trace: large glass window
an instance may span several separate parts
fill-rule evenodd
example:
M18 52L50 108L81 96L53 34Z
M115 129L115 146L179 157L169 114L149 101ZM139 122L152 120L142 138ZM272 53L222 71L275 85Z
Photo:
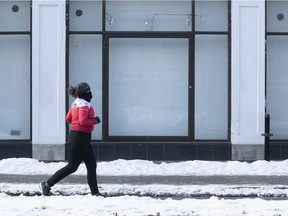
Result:
M1 77L0 94L0 123L0 139L9 140L30 139L31 135L30 128L31 128L30 105L30 34L30 1L0 1L0 73Z
M267 39L267 111L270 115L271 125L271 131L274 135L271 139L288 139L288 133L287 135L288 127L288 103L287 99L288 91L288 75L287 71L288 65L287 58L288 60L288 36L268 36Z
M109 50L109 136L188 136L188 39L146 39L142 38L116 39L110 39Z
M80 81L86 81L91 84L94 96L92 103L103 121L93 134L93 139L112 140L150 140L154 141L159 139L170 140L178 139L187 141L202 140L229 140L229 134L229 33L229 1L166 1L122 0L90 1L69 1L69 28L68 32L69 46L69 84L73 85Z
M102 1L71 1L69 5L69 53L69 85L75 86L78 82L86 82L90 85L93 96L91 103L95 111L95 115L98 115L102 120L102 34L95 34L95 31L102 31ZM92 134L92 139L97 140L102 140L102 124L98 124L95 128ZM75 99L69 96L69 107L74 100Z
M197 35L195 41L196 46L195 49L195 119L195 139L227 139L228 121L228 42L227 36L217 35Z
M282 1L268 1L267 4L267 74L267 111L270 115L270 129L274 136L270 139L280 139L284 140L288 139L288 111L288 103L287 99L288 91L288 61L287 63L288 55L288 29L287 25L288 11L288 2Z
M195 140L227 140L229 131L229 114L229 103L228 105L229 97L229 74L228 68L229 62L228 55L229 57L228 43L229 39L228 24L228 1L195 1L195 57L194 70L195 82L195 104L194 117L195 121L194 136Z
M102 41L102 37L99 35L70 35L70 60L69 58L70 65L70 74L69 81L70 85L75 85L80 82L85 82L89 83L92 91L93 97L91 101L91 104L95 110L95 114L102 118L102 47L101 49ZM102 124L98 124L93 132L92 137L94 139L102 139ZM70 105L74 99L70 96Z

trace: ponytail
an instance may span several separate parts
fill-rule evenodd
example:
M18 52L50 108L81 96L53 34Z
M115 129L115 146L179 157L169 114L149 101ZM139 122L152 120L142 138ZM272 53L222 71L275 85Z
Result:
M73 96L75 98L77 98L78 87L77 86L75 87L69 86L69 88L67 90L68 95Z

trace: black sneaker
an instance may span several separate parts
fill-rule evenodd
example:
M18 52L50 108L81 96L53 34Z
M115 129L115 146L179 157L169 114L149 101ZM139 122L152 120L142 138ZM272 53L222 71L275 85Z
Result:
M45 185L45 182L41 182L39 185L40 191L43 196L49 196L51 188L50 188Z
M105 196L99 192L98 193L92 194L92 196L103 197L105 198L107 196Z

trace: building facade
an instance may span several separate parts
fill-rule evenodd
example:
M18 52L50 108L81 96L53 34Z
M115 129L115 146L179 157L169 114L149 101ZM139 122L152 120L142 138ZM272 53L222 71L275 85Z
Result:
M66 156L69 127L65 122L65 115L73 99L66 94L66 87L84 81L90 84L93 94L92 104L103 122L96 126L92 136L94 150L98 160L131 159L164 160L254 160L264 159L265 150L269 149L269 159L279 160L288 158L288 105L287 101L288 85L287 61L288 53L288 3L284 1L242 1L238 0L224 1L193 1L187 0L181 1L101 0L79 1L50 0L16 1L0 1L0 71L1 75L0 96L1 111L0 140L0 158L15 157L30 157L42 160L65 160ZM274 135L265 143L265 113L270 115L270 132Z

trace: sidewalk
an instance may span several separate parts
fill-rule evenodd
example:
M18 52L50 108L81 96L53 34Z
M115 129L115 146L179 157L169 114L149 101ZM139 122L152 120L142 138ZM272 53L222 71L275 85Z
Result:
M156 198L171 198L175 199L192 198L208 198L214 196L225 198L253 198L276 199L288 199L288 176L250 176L248 175L242 176L158 176L97 176L98 182L103 194L110 196L121 196L125 195L132 196L148 196ZM20 196L18 195L30 196L41 195L37 185L46 180L51 176L45 175L20 175L0 174L0 193L4 193L11 196ZM65 196L74 195L85 195L90 194L87 183L86 176L82 175L70 175L58 183L51 191L52 195L61 195Z
M231 185L279 185L288 186L288 176L227 176L223 175L221 176L99 176L97 177L99 184L120 184L143 185L155 184L170 185ZM46 180L51 176L45 175L20 175L0 174L0 183L38 183ZM74 175L70 175L61 181L60 183L83 184L87 184L86 176Z

